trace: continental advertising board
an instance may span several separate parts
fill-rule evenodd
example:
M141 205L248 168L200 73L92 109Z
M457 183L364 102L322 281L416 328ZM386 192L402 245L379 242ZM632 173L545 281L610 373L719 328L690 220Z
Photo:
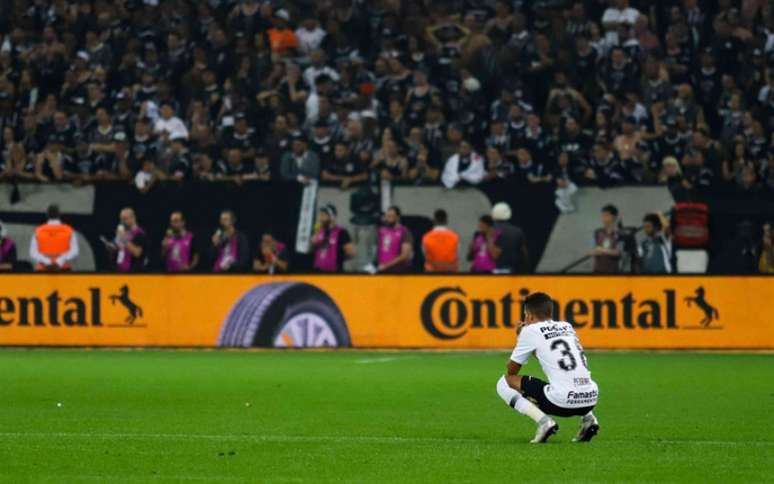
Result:
M0 277L0 345L219 347L348 347L371 348L506 348L514 345L516 324L521 318L521 301L528 292L545 291L556 301L556 317L574 324L586 348L643 348L774 349L774 330L769 309L774 298L774 279L763 277L724 277L426 276L299 276L295 277L120 275L8 275Z

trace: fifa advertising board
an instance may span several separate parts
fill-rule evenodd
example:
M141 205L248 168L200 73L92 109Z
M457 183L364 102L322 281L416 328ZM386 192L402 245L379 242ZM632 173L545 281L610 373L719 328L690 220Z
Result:
M469 348L511 348L515 339L515 327L522 317L522 301L529 292L545 291L555 299L555 318L573 323L586 347L618 349L774 349L774 325L770 320L769 307L774 298L774 279L758 277L494 276L376 276L359 275L278 277L193 275L64 275L0 275L0 345L93 346L237 347Z

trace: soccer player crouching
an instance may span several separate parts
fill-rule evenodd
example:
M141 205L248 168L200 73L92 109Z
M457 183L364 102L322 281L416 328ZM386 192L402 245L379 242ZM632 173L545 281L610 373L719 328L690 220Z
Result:
M598 386L591 378L585 353L571 324L552 320L553 302L546 293L533 293L525 299L525 321L521 324L516 346L507 364L507 373L497 381L497 392L506 403L516 411L533 419L539 425L532 443L543 443L559 430L559 426L549 415L564 417L582 416L579 432L573 440L577 442L588 442L599 432L599 422L592 412L598 398ZM534 377L519 374L521 368L528 360L534 352L548 380L548 383Z

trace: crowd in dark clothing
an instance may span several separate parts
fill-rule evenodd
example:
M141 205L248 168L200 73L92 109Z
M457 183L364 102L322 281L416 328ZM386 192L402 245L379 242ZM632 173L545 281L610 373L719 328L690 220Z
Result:
M347 187L380 179L451 187L496 179L519 183L557 184L557 206L571 212L573 186L666 183L679 198L725 192L744 197L770 197L774 188L774 150L770 149L774 117L774 28L774 10L766 1L718 1L537 0L339 0L79 1L3 1L0 22L0 177L16 179L86 182L107 179L132 180L141 191L162 180L267 181L277 177L301 181L319 180Z

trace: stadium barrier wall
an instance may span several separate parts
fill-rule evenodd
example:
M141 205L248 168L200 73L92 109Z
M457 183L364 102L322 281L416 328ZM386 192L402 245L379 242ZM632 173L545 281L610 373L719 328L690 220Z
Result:
M521 299L530 291L547 291L557 302L557 318L573 322L585 347L619 349L671 348L712 349L774 349L774 330L768 310L774 297L774 284L764 277L685 277L497 276L323 276L267 277L244 276L76 275L9 275L0 277L0 345L218 347L306 347L325 346L375 348L509 348L515 341L515 323L521 319Z

